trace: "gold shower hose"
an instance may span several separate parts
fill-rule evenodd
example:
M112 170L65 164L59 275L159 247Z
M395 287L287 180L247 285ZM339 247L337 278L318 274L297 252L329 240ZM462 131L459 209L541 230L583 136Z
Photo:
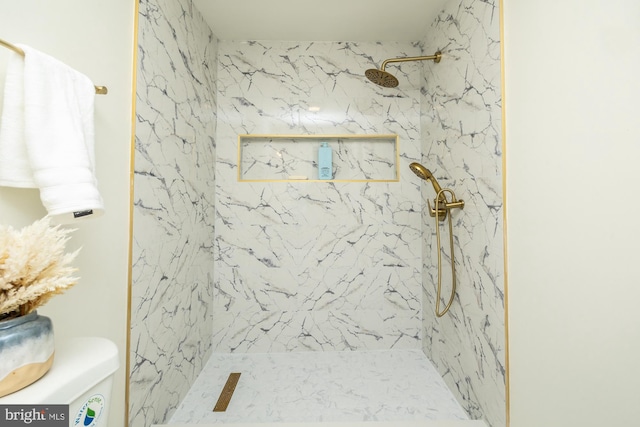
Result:
M447 209L440 210L439 207L442 199L446 202L445 192L449 192L455 201L455 195L451 189L441 189L437 194L434 204L435 204L435 220L437 241L438 265L438 280L437 287L436 308L435 313L437 317L442 317L450 308L453 302L455 296L456 288L455 259L454 261L454 243L452 227L452 216L449 212L448 219L451 257L452 281L452 288L449 301L442 312L440 310L442 271L441 243L439 222L439 218L440 213L446 214Z

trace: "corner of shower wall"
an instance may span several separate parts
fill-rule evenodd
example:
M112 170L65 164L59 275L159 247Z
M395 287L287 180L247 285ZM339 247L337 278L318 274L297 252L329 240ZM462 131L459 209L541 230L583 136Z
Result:
M212 352L213 256L215 195L212 190L215 186L216 76L217 40L190 0L151 0L140 2L138 25L138 54L134 183L133 242L131 309L129 426L142 427L167 421L191 386Z
M442 319L434 315L437 280L437 258L434 220L427 214L426 201L435 197L431 186L422 185L423 281L422 285L423 323L423 350L434 364L471 418L484 420L493 427L502 427L506 425L505 395L504 262L502 212L501 94L499 20L498 1L450 0L431 26L423 44L423 50L442 50L444 56L438 66L425 66L421 97L421 137L422 163L433 172L443 188L449 187L466 203L464 209L454 211L455 263L457 278L457 296L451 309ZM448 260L448 236L444 241L442 286L445 296L451 285L451 266ZM448 233L447 227L441 224L441 233Z

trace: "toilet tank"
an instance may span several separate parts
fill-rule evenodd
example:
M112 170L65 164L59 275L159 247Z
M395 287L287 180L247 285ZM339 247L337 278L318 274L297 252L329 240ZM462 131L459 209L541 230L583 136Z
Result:
M119 366L118 357L118 351L116 345L108 339L96 337L84 337L82 338L72 338L56 344L54 362L50 370L39 380L25 388L0 399L0 405L29 404L39 405L54 404L69 404L69 427L106 427L107 425L113 379L113 375Z

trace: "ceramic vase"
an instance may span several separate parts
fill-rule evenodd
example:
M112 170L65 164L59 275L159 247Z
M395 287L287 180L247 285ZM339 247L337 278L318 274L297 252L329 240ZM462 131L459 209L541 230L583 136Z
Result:
M52 323L48 317L39 315L35 311L26 315L6 320L0 320L0 398L21 389L33 383L39 379L49 370L53 363L54 353L54 339Z

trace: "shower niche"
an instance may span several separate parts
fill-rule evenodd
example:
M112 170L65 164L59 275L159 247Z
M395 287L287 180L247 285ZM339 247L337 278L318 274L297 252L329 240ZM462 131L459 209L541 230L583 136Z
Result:
M238 181L243 182L275 181L340 182L390 182L399 181L399 157L398 136L393 134L385 135L270 135L251 134L238 136ZM332 179L326 180L318 179L318 149L325 141L332 150Z

